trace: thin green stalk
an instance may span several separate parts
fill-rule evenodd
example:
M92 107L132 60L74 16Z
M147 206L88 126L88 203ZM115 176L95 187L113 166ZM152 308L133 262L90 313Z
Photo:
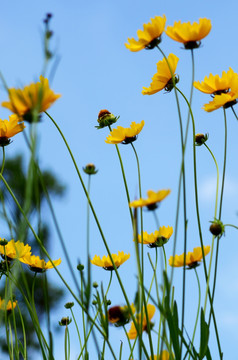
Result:
M194 267L195 274L197 279L199 296L198 304L197 313L194 329L192 339L191 344L194 345L194 341L197 325L200 311L201 295L201 290L199 278L197 273L197 269L195 268ZM189 357L188 360L190 359L191 355L191 353L189 353Z
M2 159L1 174L2 176L3 174L3 173L5 165L5 148L3 145L2 150L3 158Z
M153 275L149 289L148 293L147 300L146 302L148 303L150 296L152 288L152 286L155 279L156 289L157 300L159 304L159 290L157 276L156 272L157 268L158 258L158 250L156 246L155 250L156 254L155 265L153 265L153 263L151 259L150 255L148 252L148 257L153 271Z
M207 148L211 155L214 161L216 167L217 173L216 193L215 203L215 207L214 218L218 217L217 216L217 209L218 199L219 181L219 170L218 165L216 159L214 155L205 142L204 144L206 148ZM207 301L208 290L210 279L211 269L213 256L214 246L214 242L215 236L212 237L212 242L210 259L208 273L208 277L207 281L205 297L204 308L204 314L206 313L206 309Z
M80 334L77 322L74 315L72 308L70 308L71 313L74 323L76 327L78 337L81 351L82 353L82 343Z
M184 163L185 151L185 147L183 135L183 130L182 119L179 102L176 84L175 81L173 72L167 58L162 50L158 45L157 47L164 57L171 73L171 77L173 84L175 92L175 96L177 105L179 119L180 131L181 142L182 156L182 171L183 177L182 175L183 185L183 194L184 216L184 256L183 277L182 302L181 330L182 333L181 338L181 355L182 353L182 342L184 326L185 310L185 299L186 277L186 271L185 263L187 248L187 221L186 200L186 183L185 168Z
M104 235L100 224L98 219L91 201L89 197L84 183L76 162L71 150L61 130L58 125L50 115L46 112L45 111L46 114L51 120L57 129L61 136L66 146L74 165L81 184L84 192L86 196L88 199L90 207L96 223L101 236L103 242L108 254L111 261L118 280L120 286L125 299L126 303L130 310L130 314L137 330L138 330L138 327L133 314L130 308L130 303L128 298L124 287L120 277L116 266L113 259L109 248ZM146 348L143 341L142 342L142 346L144 351L148 356ZM60 274L61 279L65 284L68 288L68 285L63 279L61 275ZM58 274L59 274L58 270L55 268ZM75 297L78 301L80 300ZM71 288L70 291L72 291Z
M236 226L232 224L225 224L224 227L229 226L230 227L234 227L232 228L238 229L238 226Z
M10 342L11 348L10 352L11 351L9 355L10 355L10 359L14 360L14 354L13 339L11 326L10 317L8 317L8 326L10 337Z
M231 108L236 119L237 121L238 119L238 117L233 107L233 105Z
M21 323L22 327L23 338L24 350L24 355L22 354L23 355L23 359L26 360L27 360L27 350L26 335L25 327L23 318L21 312L20 308L18 304L18 303L16 304L20 318Z
M121 168L124 184L126 192L126 193L128 204L130 214L132 225L133 227L133 217L132 210L129 205L130 201L130 199L128 187L125 174L124 168L121 156L118 145L116 143L115 145L118 156ZM112 130L110 124L108 127L109 127L110 133Z
M191 107L185 95L177 88L178 92L181 94L188 106L191 114L192 123L193 127L193 152L194 174L194 179L195 193L195 197L196 209L198 226L199 232L199 236L200 240L203 259L203 264L206 282L208 277L205 259L205 255L204 250L202 233L201 226L199 210L198 200L198 196L197 175L196 164L195 133L195 123ZM208 289L208 293L209 299L211 305L211 309L213 317L214 324L217 341L220 358L222 360L223 356L221 349L218 331L216 321L212 300L210 289Z

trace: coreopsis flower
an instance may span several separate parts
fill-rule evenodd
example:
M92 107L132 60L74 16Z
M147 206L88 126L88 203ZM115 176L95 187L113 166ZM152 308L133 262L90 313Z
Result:
M0 118L0 146L3 147L9 145L11 142L11 138L20 132L25 128L24 122L21 121L17 115L14 114L9 116L9 121L7 120L1 120Z
M156 46L161 42L161 36L165 28L166 18L164 14L163 17L159 16L155 16L154 18L151 18L151 22L148 23L143 25L143 30L137 30L138 40L136 40L133 38L128 38L128 42L129 44L126 43L125 45L130 51L135 52L139 51L143 49L152 49Z
M61 259L46 262L38 256L28 254L18 260L22 261L21 262L29 266L30 270L37 273L41 273L47 271L45 270L51 269L57 266L61 263ZM53 265L52 263L53 261Z
M26 245L22 242L18 241L16 242L12 239L5 245L0 245L0 253L4 259L5 256L7 256L8 260L16 259L20 259L19 260L23 257L31 254L31 248L27 243ZM1 237L0 240L2 240Z
M136 124L138 123L133 122L131 123L130 128L126 128L119 126L111 131L109 135L107 137L105 141L106 143L111 144L117 144L121 143L124 144L128 144L136 140L138 135L141 131L144 125L144 120L142 120L141 123Z
M126 306L114 306L108 309L108 321L112 324L117 327L123 326L128 323L131 319L131 313L129 308L126 304ZM130 307L133 314L135 313L135 307L132 303Z
M149 234L145 231L143 233L143 244L147 245L151 248L157 247L161 247L162 246L168 242L173 233L173 228L170 226L166 227L164 226L162 227L161 227L153 233ZM138 235L138 243L142 243L142 236L140 235Z
M209 229L212 234L216 237L220 235L221 237L225 231L225 227L221 220L215 218L212 222L211 220L211 224Z
M225 109L226 109L233 106L237 103L238 95L238 91L234 93L231 92L227 93L223 93L220 95L215 95L213 99L213 100L206 104L204 104L203 109L208 112L211 112L218 109L222 107Z
M208 139L208 134L205 134L199 133L195 135L195 144L196 146L200 146L204 144Z
M148 198L147 199L143 199L143 198L130 202L129 206L134 208L143 207L147 207L148 210L155 210L158 206L158 204L170 194L171 190L167 189L168 190L160 190L157 192L152 191L154 190L148 190L147 193Z
M201 18L200 17L199 22L195 22L191 24L191 22L182 23L181 21L176 22L175 21L173 26L168 26L165 32L170 38L176 41L184 44L185 49L191 49L198 48L201 44L201 40L207 36L210 32L211 28L211 21L205 18Z
M5 312L5 310L9 312L16 307L17 303L17 301L11 301L10 299L6 305L5 299L1 299L1 296L0 298L0 310L4 310Z
M91 261L91 263L97 266L102 267L106 270L114 270L111 260L109 256L103 256L102 259L97 255L95 255L93 259L89 261ZM130 258L130 254L124 254L124 252L123 251L119 251L118 254L111 254L112 257L116 267L118 268L126 261Z
M148 325L145 312L145 309L143 309L143 319L141 320L141 314L137 314L136 316L136 320L138 325L139 330L141 327L141 323L142 321L142 331L148 331ZM148 304L147 307L148 316L150 325L150 330L153 326L153 322L152 324L151 320L153 317L156 309L154 305L150 304ZM128 333L127 332L129 339L134 339L136 338L138 334L136 328L134 324L134 322L132 322L131 325L131 327Z
M157 63L157 73L152 77L152 81L150 85L150 87L146 88L147 87L143 87L142 94L145 95L151 95L156 93L164 89L167 91L171 91L176 83L179 81L179 78L175 76L176 67L179 60L177 56L173 54L169 54L166 61L166 58L165 58ZM168 65L169 62L169 67Z
M189 252L186 254L185 263L188 267L188 269L194 268L198 266L199 266L199 262L201 261L203 257L202 253L202 249L201 247L197 247L193 249L193 252ZM169 265L175 267L183 267L184 265L184 254L180 255L176 255L173 257L172 255L169 259ZM210 247L209 245L203 247L205 257L210 251Z
M155 355L154 356L154 360L169 360L170 358L169 352L167 350L163 350L159 356ZM152 357L150 357L150 360L152 360Z
M84 172L89 175L93 175L97 173L98 171L97 169L96 171L96 166L92 163L90 163L86 165L83 169Z
M50 89L48 79L40 75L40 81L35 83L31 83L30 85L26 86L22 89L18 88L8 88L9 101L2 102L2 106L7 108L14 113L20 117L24 120L31 123L35 120L39 119L41 113L45 111L62 95L56 94Z
M97 122L98 120L99 126L94 126L98 129L100 129L111 125L116 122L119 118L121 116L115 116L107 110L105 109L99 112Z
M214 75L210 74L209 77L205 76L204 80L200 82L201 81L195 81L193 84L195 88L204 93L208 94L219 95L223 93L227 93L230 89L232 87L234 87L234 79L238 77L238 74L233 71L231 67L227 72L223 71L221 78L218 74Z

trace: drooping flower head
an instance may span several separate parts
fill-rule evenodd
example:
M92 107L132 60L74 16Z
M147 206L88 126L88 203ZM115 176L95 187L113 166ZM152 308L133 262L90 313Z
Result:
M5 299L1 299L1 296L0 298L0 310L7 311L9 312L16 307L17 303L17 301L13 301L9 300L7 304L6 303Z
M37 273L41 273L46 271L46 270L54 268L54 267L59 265L61 263L61 259L55 260L53 261L53 265L51 261L46 262L38 256L28 254L21 258L20 257L20 261L25 264L29 266L30 270Z
M9 116L9 121L7 120L1 120L0 118L0 145L1 147L9 145L11 142L11 137L24 130L23 129L25 128L24 122L21 121L17 115L14 114Z
M199 22L195 22L191 24L191 22L182 23L181 21L176 22L175 21L173 26L168 26L165 32L170 38L176 41L184 44L185 49L191 49L198 48L201 44L201 40L207 36L210 33L211 29L211 21L205 18L201 18L200 17Z
M142 120L141 123L136 124L138 123L133 122L131 123L130 128L126 128L119 126L111 131L109 135L107 137L105 141L106 143L111 144L117 144L121 143L124 144L128 144L136 140L138 135L141 131L144 125L144 120Z
M27 243L26 245L22 242L18 241L16 242L12 239L5 245L0 245L0 253L4 259L5 255L9 259L20 259L26 255L28 254L29 256L31 253L31 248ZM0 238L1 242L3 239Z
M137 314L136 316L136 320L138 325L139 330L141 327L141 323L142 321L142 331L148 331L148 325L145 312L145 309L143 309L143 319L141 320L141 314ZM153 326L153 323L151 323L151 320L153 317L156 309L154 305L150 304L148 304L147 307L148 316L150 325L150 330ZM130 339L134 339L136 338L138 334L136 328L134 324L134 322L132 322L131 327L128 333L129 340Z
M115 116L107 110L105 109L102 110L101 109L98 115L98 119L97 120L99 124L99 126L94 126L98 129L100 129L111 125L116 122L119 118L121 116Z
M189 270L190 269L199 266L199 262L201 261L203 257L202 253L202 249L201 247L197 247L193 249L193 252L189 252L186 254L185 265L187 265ZM184 265L184 254L180 255L176 255L173 257L172 255L169 259L169 265L175 267L183 267ZM203 247L205 257L210 251L210 247L209 245Z
M167 91L171 91L176 83L180 80L175 75L176 68L179 60L177 56L173 54L169 54L167 60L165 58L157 63L157 72L152 78L152 82L148 88L144 87L143 86L142 94L145 95L151 95L156 93L164 89ZM169 62L169 67L168 65Z
M143 198L133 201L128 205L131 205L129 206L134 208L143 207L147 207L148 210L155 210L158 206L158 204L170 194L171 190L167 189L168 190L160 190L157 192L152 191L154 190L148 190L147 193L148 198L147 199L143 199Z
M95 255L93 259L89 261L91 261L91 263L97 266L102 267L106 270L114 270L114 268L110 258L108 254L108 256L103 255L102 259L97 255ZM130 254L124 254L124 252L123 251L119 251L118 254L111 254L112 257L116 267L119 268L119 266L123 264L124 262L130 258Z
M137 30L138 40L136 40L133 38L128 38L128 42L129 44L126 43L125 45L130 51L135 52L139 51L143 49L152 49L161 42L161 36L165 28L166 18L164 14L163 17L159 16L155 16L154 18L151 18L151 22L148 23L143 25L143 30Z
M161 247L162 246L168 242L173 233L173 228L170 226L166 227L164 226L162 227L161 227L153 233L149 234L145 231L143 233L143 244L147 245L151 248L157 247ZM142 236L140 235L138 235L138 243L142 243Z
M12 88L8 89L9 101L2 102L2 106L7 108L14 113L20 117L24 120L30 122L37 121L39 118L41 113L45 111L62 95L56 94L50 89L48 79L40 75L40 81L35 83L31 83L30 85L26 86L22 89L18 88Z
M112 324L117 327L123 326L128 323L131 319L131 313L129 308L126 304L126 306L114 306L108 309L108 321ZM132 303L130 307L133 314L135 313L135 307Z

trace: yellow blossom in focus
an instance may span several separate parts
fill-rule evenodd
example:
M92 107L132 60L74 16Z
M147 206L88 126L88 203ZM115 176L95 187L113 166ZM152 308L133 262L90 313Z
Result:
M120 126L119 126L115 129L113 129L107 137L105 141L106 143L111 144L120 144L118 143L128 144L136 140L137 136L141 131L144 125L144 120L142 120L141 123L136 124L138 123L133 122L131 123L130 128L124 128Z
M153 233L149 234L145 231L143 233L143 244L149 245L149 247L160 247L167 243L173 233L173 228L170 226L166 227L164 226L162 227L161 227ZM140 235L138 235L138 242L141 243L142 243L142 236Z
M237 102L238 96L238 92L234 93L228 92L230 93L224 93L220 95L215 95L213 99L213 100L206 104L204 104L203 109L208 112L211 112L218 109L222 107L227 108L228 108L236 104Z
M209 34L211 30L211 21L205 18L201 18L200 17L199 22L195 22L191 24L191 22L182 23L181 21L176 22L175 21L173 26L168 26L165 32L170 38L174 40L184 44L185 49L191 49L198 48L201 43L200 39L201 40Z
M102 259L97 255L95 255L93 259L89 261L91 261L91 263L97 266L102 267L106 270L114 270L111 260L109 256L103 256ZM118 254L111 254L112 257L116 267L119 268L120 264L121 265L130 258L130 254L124 254L124 252L123 251L119 251Z
M31 270L34 272L43 272L49 269L51 269L55 267L53 266L57 266L61 263L61 259L45 262L45 260L39 258L39 256L37 256L28 254L21 258L20 257L20 261L25 264L29 266L30 270ZM53 265L52 263L53 261Z
M148 304L147 307L148 316L150 324L150 328L152 328L153 324L152 325L151 320L154 315L156 309L154 305L150 304ZM129 340L130 339L134 339L136 338L138 334L134 324L134 322L132 322L131 325L131 327L128 333ZM146 331L148 330L148 326L145 311L145 309L143 309L143 314L142 327L142 331ZM138 326L139 330L141 327L141 314L137 314L136 319Z
M133 38L128 38L128 42L129 44L126 43L125 45L130 51L135 52L139 51L145 48L148 49L152 49L157 45L159 44L161 40L161 36L165 28L166 18L164 14L163 17L159 16L155 16L154 18L151 18L151 22L148 23L143 25L143 30L137 30L138 40L136 40Z
M202 259L203 258L202 253L202 249L201 247L197 247L193 249L193 252L189 252L186 254L185 265L186 265L190 268L193 268L199 265L199 263ZM169 265L175 267L183 267L184 265L184 254L180 255L176 255L173 257L172 255L169 259ZM210 247L209 245L203 247L205 257L210 251Z
M16 258L20 259L26 255L28 254L29 256L31 253L31 248L27 243L26 245L22 242L19 241L15 242L12 238L5 246L1 245L0 246L0 253L2 256L3 257L7 256L7 258L12 259L16 259ZM0 240L4 240L2 239L0 238Z
M7 108L25 120L26 121L33 122L36 116L36 121L40 113L45 111L62 95L56 94L50 89L48 79L40 75L40 81L35 83L31 83L30 85L26 86L22 89L18 88L12 88L8 89L9 101L2 102L2 106Z
M2 147L10 144L11 140L9 139L12 137L23 130L25 127L24 122L21 121L17 115L14 114L9 116L9 121L7 120L1 120L0 118L0 146L2 146Z
M151 95L156 93L164 89L167 91L171 91L176 83L177 83L179 78L175 77L175 73L177 65L179 59L176 55L172 54L168 54L167 61L165 58L157 63L157 72L152 78L152 82L148 88L144 87L143 86L142 94L145 95ZM169 69L168 62L170 66L170 68ZM172 78L173 75L173 80ZM174 79L174 84L173 82Z
M148 190L147 193L148 198L147 199L143 199L143 198L130 202L129 206L132 207L136 208L140 207L144 207L146 206L148 210L155 210L158 206L157 204L161 202L164 199L170 194L171 190L167 189L169 190L160 190L157 192L152 191L154 190Z
M16 307L17 303L17 301L13 301L13 303L10 299L7 304L6 306L5 301L6 300L0 298L0 310L5 310L10 311Z
M219 95L223 93L227 93L231 87L234 87L234 77L238 78L238 74L234 72L230 67L227 72L223 71L221 77L218 75L214 75L210 74L209 77L205 76L204 80L200 82L196 81L193 83L194 87L204 93L209 94Z

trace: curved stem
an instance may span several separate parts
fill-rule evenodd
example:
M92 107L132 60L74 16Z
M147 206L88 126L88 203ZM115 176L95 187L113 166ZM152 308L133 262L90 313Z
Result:
M194 329L191 343L194 344L194 340L197 326L200 310L201 296L201 288L199 278L197 273L197 269L195 268L194 268L197 280L198 286L199 297L198 304L197 313ZM189 357L188 360L190 359L191 353L189 353Z
M233 105L231 108L236 119L237 121L238 119L238 117L233 107Z

